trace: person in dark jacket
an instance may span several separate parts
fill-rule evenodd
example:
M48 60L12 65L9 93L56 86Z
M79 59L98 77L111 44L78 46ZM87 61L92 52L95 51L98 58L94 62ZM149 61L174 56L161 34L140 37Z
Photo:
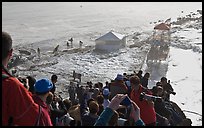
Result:
M140 69L136 75L140 78L140 82L141 81L143 76L142 77L143 71L141 70Z
M142 86L146 88L148 88L147 85L148 87L148 82L150 77L150 73L146 72L148 73L144 73L146 74L142 77L141 82Z
M51 77L51 82L52 80L53 87L50 92L52 92L54 94L56 90L56 88L55 83L56 83L58 78L57 75L53 74Z
M162 77L160 81L163 88L163 94L165 97L165 101L170 101L170 94L175 94L174 90L171 85L170 82L171 81L167 82L167 78L166 77Z

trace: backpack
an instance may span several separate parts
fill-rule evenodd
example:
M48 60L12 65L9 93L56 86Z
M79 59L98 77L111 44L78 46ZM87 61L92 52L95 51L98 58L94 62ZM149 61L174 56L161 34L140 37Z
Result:
M37 118L34 126L39 126L41 116L42 110L42 108L39 104L39 114ZM13 122L13 118L11 115L8 120L8 126L14 126ZM2 82L5 78L6 79L10 77L14 77L12 76L10 76L6 74L2 74Z

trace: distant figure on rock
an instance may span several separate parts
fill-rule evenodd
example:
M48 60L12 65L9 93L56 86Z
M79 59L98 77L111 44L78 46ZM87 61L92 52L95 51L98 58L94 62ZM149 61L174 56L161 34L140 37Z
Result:
M38 56L40 59L40 48L37 49Z
M67 42L67 50L69 47L70 46L68 40Z
M80 49L82 47L83 43L84 42L80 41L79 42Z
M67 40L71 42L71 47L73 47L73 38L69 38L71 39Z
M57 52L59 47L59 45L57 45L53 51L53 54Z

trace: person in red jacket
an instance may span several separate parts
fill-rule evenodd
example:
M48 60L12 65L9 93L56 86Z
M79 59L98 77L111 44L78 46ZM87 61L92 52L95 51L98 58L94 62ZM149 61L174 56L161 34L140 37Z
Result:
M130 78L131 87L132 89L130 95L131 100L132 100L137 104L140 109L140 112L141 118L144 122L146 127L147 126L155 126L156 124L156 113L154 107L154 102L150 100L145 100L147 99L140 100L140 95L143 91L144 92L147 94L152 95L151 92L144 88L140 83L140 78L137 76L133 76L131 77Z
M48 79L46 78L41 79L37 80L34 86L35 92L35 94L33 96L34 101L42 107L42 111L44 112L44 117L45 115L46 119L38 125L43 126L51 126L53 125L51 121L50 115L50 111L49 107L46 102L46 100L49 95L50 92L51 94L50 90L54 87L53 86L52 82Z
M6 32L2 32L2 125L5 126L11 125L20 126L32 126L37 125L38 120L39 122L45 117L38 118L39 116L39 105L34 102L31 95L32 95L23 85L19 80L11 75L7 69L8 63L12 56L13 49L12 48L12 39L10 35Z

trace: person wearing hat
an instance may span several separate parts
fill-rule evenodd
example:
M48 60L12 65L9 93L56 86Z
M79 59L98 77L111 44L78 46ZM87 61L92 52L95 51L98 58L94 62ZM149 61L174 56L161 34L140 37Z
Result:
M37 80L34 86L35 92L34 96L33 94L33 99L35 103L36 103L42 107L42 111L45 113L41 113L46 115L43 115L47 117L47 120L43 120L45 121L43 123L48 125L49 126L53 126L52 122L51 121L50 114L50 110L46 102L46 100L49 95L50 92L51 94L50 90L54 87L53 86L52 82L48 79L46 78L44 78Z
M104 102L103 103L104 109L108 106L110 102L109 97L110 93L108 88L104 88L103 90Z
M114 83L113 81L110 85L110 93L111 91L110 99L112 99L115 95L120 93L121 94L127 94L128 93L128 89L126 85L125 84L123 75L119 74L118 73L114 81Z

